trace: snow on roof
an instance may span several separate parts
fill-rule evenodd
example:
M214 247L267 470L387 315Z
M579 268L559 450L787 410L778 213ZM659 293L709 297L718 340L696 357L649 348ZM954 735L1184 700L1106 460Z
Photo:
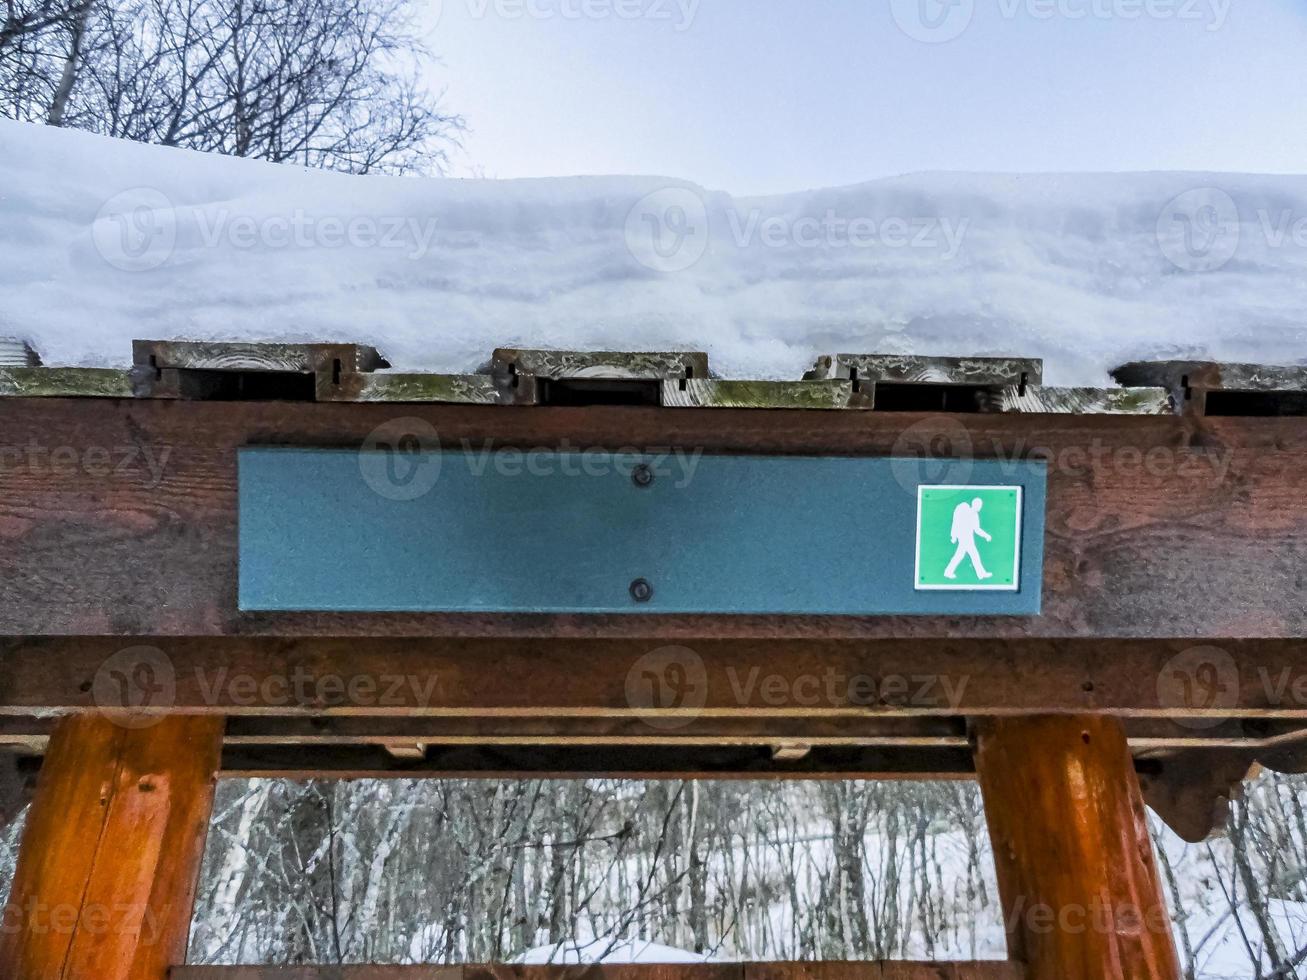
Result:
M85 133L0 121L0 334L30 339L47 364L126 366L133 338L282 341L349 341L376 345L399 369L452 372L475 370L496 346L634 350L707 350L715 370L726 377L797 379L817 355L833 351L1043 357L1049 384L1104 384L1111 366L1154 357L1297 364L1307 359L1307 177L1177 174L1003 176L928 174L770 197L738 198L681 181L652 177L585 177L512 181L357 177L117 141Z

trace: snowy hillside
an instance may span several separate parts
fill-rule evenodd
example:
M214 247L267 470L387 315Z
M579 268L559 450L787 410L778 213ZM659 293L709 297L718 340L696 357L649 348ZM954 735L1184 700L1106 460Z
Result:
M796 378L818 352L873 351L1043 355L1050 383L1100 383L1112 364L1138 357L1181 355L1294 363L1307 358L1307 178L1173 174L1049 176L921 175L766 198L738 198L659 177L623 177L482 181L355 177L110 140L97 135L0 121L0 333L30 337L52 363L123 364L133 338L351 340L375 343L400 367L429 370L475 369L494 345L705 348L722 375Z

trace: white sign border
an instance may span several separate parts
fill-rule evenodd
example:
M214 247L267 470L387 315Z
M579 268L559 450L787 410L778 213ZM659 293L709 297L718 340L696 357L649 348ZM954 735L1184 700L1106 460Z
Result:
M919 484L917 490L916 524L914 544L914 591L995 592L1020 592L1021 551L1022 539L1021 535L1024 518L1024 487L1020 485L947 485ZM971 490L979 491L988 490L1016 491L1017 497L1014 559L1011 585L997 584L926 585L920 584L920 554L922 523L922 491L927 489L952 491Z

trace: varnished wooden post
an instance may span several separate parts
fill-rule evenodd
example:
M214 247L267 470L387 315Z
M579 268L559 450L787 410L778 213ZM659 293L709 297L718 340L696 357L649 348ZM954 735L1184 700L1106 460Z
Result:
M0 929L0 976L8 980L165 980L169 966L183 963L195 890L212 805L215 775L220 759L223 718L176 715L144 728L125 727L97 714L63 718L52 736L24 833L12 891Z
M1168 911L1162 894L1139 785L1121 724L1116 719L1099 717L1043 716L988 719L978 723L976 761L993 846L1011 956L1026 963L1030 980L1178 980L1180 973Z

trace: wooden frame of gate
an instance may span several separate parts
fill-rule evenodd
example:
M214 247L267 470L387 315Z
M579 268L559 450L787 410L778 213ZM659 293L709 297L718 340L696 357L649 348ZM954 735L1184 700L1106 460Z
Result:
M375 374L376 362L352 348L245 350L218 363L184 360L177 345L139 345L132 373L0 367L0 516L0 744L10 748L0 786L36 788L0 942L0 976L16 980L218 978L546 978L559 969L518 967L196 968L182 965L215 776L613 775L690 778L978 778L982 786L1009 931L1010 964L797 964L588 968L609 977L787 978L1178 978L1179 971L1144 819L1145 798L1187 840L1203 838L1253 765L1301 772L1307 745L1307 496L1307 424L1298 374L1196 365L1138 365L1122 370L1131 392L1053 392L1026 377L1008 387L972 374L884 389L829 360L804 382L734 391L620 373L598 386L527 369L530 359L511 351L489 375L452 380ZM1039 458L1049 460L1043 613L1036 617L241 613L237 608L236 449L254 444L356 448L397 415L424 421L446 446L676 448L723 454ZM654 705L632 694L633 677L690 662L697 683ZM815 518L813 548L859 549ZM332 527L321 528L322 561L332 561Z

